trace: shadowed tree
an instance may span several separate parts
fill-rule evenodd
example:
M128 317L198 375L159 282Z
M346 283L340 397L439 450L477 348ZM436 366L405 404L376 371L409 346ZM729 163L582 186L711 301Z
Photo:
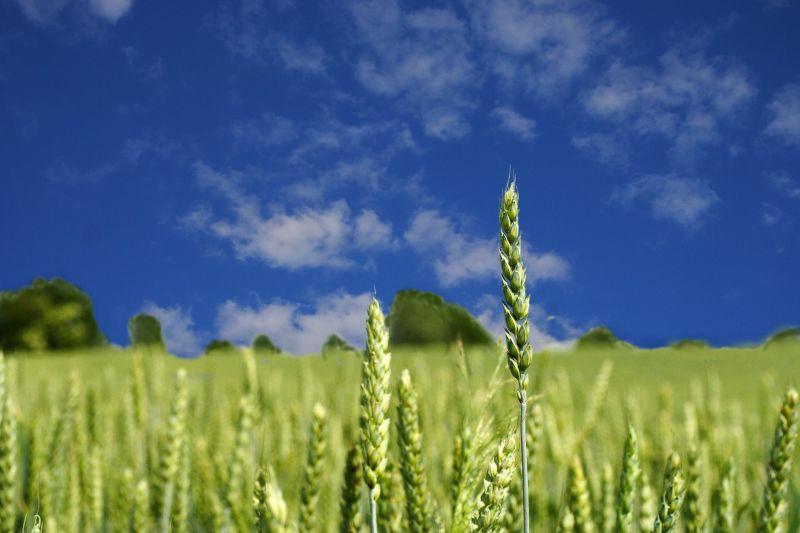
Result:
M268 354L277 354L281 353L281 349L274 344L270 337L265 334L260 334L253 340L252 347L253 352L257 354L267 355Z
M92 303L88 295L72 284L60 278L47 279L37 278L28 286L16 291L0 292L0 348L8 352L18 350L68 350L103 345L106 341L95 320Z
M132 347L144 347L154 349L165 350L165 346L162 335L161 325L157 318L149 314L141 313L134 316L129 320L128 329L130 339Z

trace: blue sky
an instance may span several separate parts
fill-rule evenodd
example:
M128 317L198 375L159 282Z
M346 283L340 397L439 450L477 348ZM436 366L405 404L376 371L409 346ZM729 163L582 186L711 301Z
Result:
M246 343L264 331L292 352L314 351L331 331L361 343L365 309L373 287L387 307L395 290L411 287L435 291L469 308L496 332L501 327L496 247L497 209L509 164L518 172L527 265L532 286L536 345L567 341L589 326L605 323L624 338L647 347L690 336L727 344L759 340L779 326L800 322L800 33L800 8L796 1L621 2L488 0L444 3L262 0L144 2L140 0L6 0L0 3L0 226L4 235L0 288L18 288L38 276L62 276L91 293L101 327L113 342L126 343L126 319L142 309L161 317L169 346L180 354L196 353L213 336Z

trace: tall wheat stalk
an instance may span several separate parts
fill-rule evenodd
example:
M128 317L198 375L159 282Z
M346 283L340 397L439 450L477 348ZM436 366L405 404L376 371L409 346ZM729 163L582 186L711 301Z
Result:
M388 335L383 314L377 299L373 298L369 306L366 327L367 336L365 357L362 366L362 376L360 406L360 424L364 479L369 491L370 519L370 529L372 533L377 533L377 507L381 492L380 481L384 476L388 458L390 390L390 369L391 357L388 347Z
M664 478L664 483L659 511L654 522L653 533L667 533L675 529L679 517L685 494L685 478L682 471L681 458L674 452L669 458L665 471Z
M502 290L504 299L505 340L507 363L511 374L517 383L517 393L519 404L519 431L522 480L523 532L528 533L530 526L526 431L526 417L528 378L527 372L532 360L532 348L529 342L530 327L528 322L529 300L525 289L526 275L521 256L522 248L518 218L519 212L519 199L515 181L511 181L504 192L500 208L500 258Z
M362 521L361 508L361 504L362 461L360 449L357 445L353 445L349 450L347 455L341 492L340 503L340 533L358 533L361 529Z
M620 533L631 533L633 529L634 507L636 495L637 480L640 478L640 469L638 443L636 433L632 425L629 425L624 447L622 462L622 467L620 476L617 509L617 519L618 529Z
M300 503L299 526L302 531L312 531L318 528L319 515L318 510L319 494L324 474L324 461L327 444L326 430L327 422L327 410L318 402L313 408L312 419L307 455L307 460L303 475L303 482L300 497Z
M0 352L0 495L0 533L10 533L14 531L16 518L17 472L16 426L12 407L10 391L6 381L5 361L2 352Z
M800 408L800 396L796 390L790 389L785 395L776 426L767 469L767 482L764 490L763 503L758 528L759 533L770 533L780 531L786 508L786 493L791 473L792 458L798 435L798 419Z
M398 386L398 442L400 450L401 470L406 498L406 512L409 529L414 532L427 532L432 531L433 521L433 511L431 507L431 497L428 490L427 478L422 459L422 434L419 420L417 394L412 382L409 371L405 369L402 374Z

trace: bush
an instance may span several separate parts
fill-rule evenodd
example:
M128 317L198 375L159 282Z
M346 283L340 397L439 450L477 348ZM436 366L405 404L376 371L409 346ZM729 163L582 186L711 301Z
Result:
M214 353L228 353L238 351L237 347L227 340L223 339L214 339L207 344L204 350L204 354L208 355Z
M162 335L161 325L157 318L149 314L141 313L134 316L129 320L128 329L130 339L132 347L144 347L154 349L165 350L165 346Z
M266 334L259 335L253 340L252 347L253 352L257 354L277 354L281 353L281 349L277 347Z
M85 348L105 344L106 339L100 331L94 316L92 303L89 297L76 286L60 278L47 279L37 278L28 286L16 291L0 292L0 348L6 351L29 350L65 350Z
M618 348L616 347L631 348L632 345L617 338L610 329L604 326L599 326L591 329L578 338L576 342L576 349L583 349Z
M441 297L433 293L414 290L402 290L396 294L387 319L391 344L450 344L460 337L463 344L493 344L493 338L480 323L465 308L444 301Z
M706 341L698 339L683 339L674 342L669 346L675 349L682 350L693 349L706 349L711 347Z
M765 349L795 344L800 344L800 327L789 327L780 330L773 334L765 341L764 346Z
M324 356L335 353L339 353L348 352L355 353L358 351L338 335L332 334L325 341L321 349L321 354Z

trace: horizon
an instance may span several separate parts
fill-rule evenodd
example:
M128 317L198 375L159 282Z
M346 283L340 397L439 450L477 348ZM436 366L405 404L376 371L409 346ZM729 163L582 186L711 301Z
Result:
M374 289L386 310L401 287L430 291L469 310L495 336L502 328L496 213L510 165L518 176L521 224L530 292L534 348L571 340L591 327L605 324L620 338L645 349L692 337L720 347L760 342L779 329L800 324L800 56L786 52L799 47L797 1L765 0L648 5L636 2L468 0L437 7L421 2L335 2L313 7L286 0L181 1L165 7L134 0L17 0L0 4L0 156L3 163L0 227L5 235L0 291L20 289L37 277L63 277L89 294L101 329L113 344L127 345L127 319L141 311L160 318L169 350L182 355L197 353L214 337L246 345L261 332L289 351L305 352L335 332L355 346L363 345L366 308Z

